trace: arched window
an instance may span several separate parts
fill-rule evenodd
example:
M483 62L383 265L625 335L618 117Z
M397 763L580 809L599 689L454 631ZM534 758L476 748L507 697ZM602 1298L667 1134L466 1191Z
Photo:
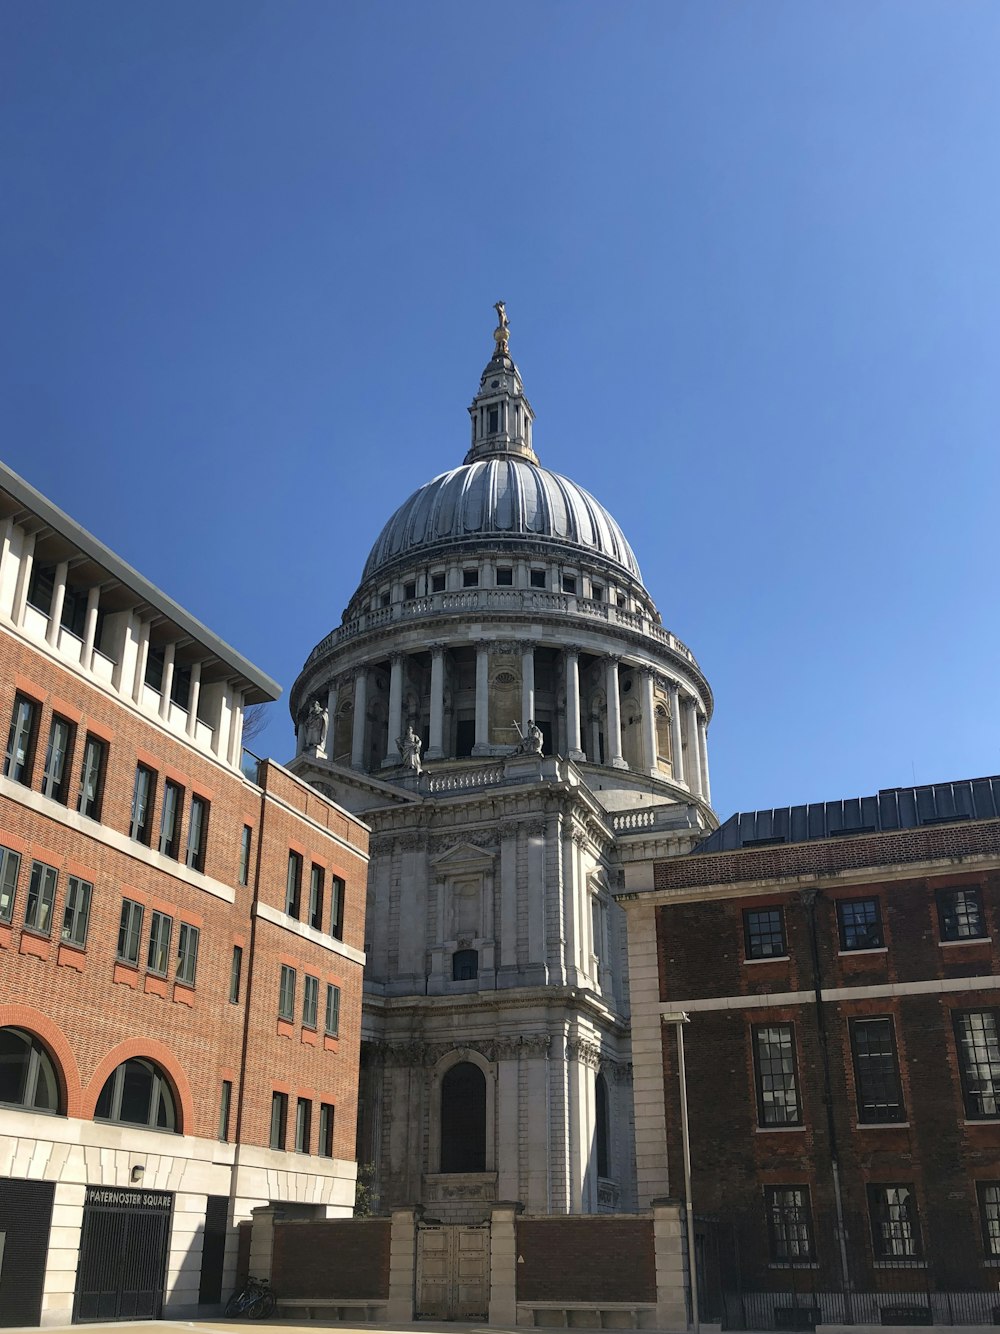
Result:
M443 1077L441 1088L441 1172L483 1172L486 1166L486 1079L484 1074L475 1064L463 1062L451 1067Z
M119 1065L106 1082L97 1101L95 1119L173 1132L179 1130L176 1103L168 1080L159 1067L147 1059L133 1058Z
M475 980L478 976L478 951L473 949L456 950L452 957L453 963L453 980L460 981Z
M662 704L658 704L655 709L655 718L656 740L658 758L667 761L671 760L670 722L667 710Z
M598 1177L607 1179L610 1175L609 1130L609 1105L607 1085L603 1074L598 1073L595 1080L596 1104L595 1131L597 1170Z
M19 1028L0 1028L0 1104L51 1113L59 1113L59 1083L54 1064L47 1051L33 1035Z

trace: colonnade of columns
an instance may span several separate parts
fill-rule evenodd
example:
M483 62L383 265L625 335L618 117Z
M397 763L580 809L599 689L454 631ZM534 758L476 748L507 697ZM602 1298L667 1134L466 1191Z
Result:
M135 705L143 705L154 621L145 607L118 608L108 611L108 621L118 623L112 635L105 628L105 639L113 639L102 653L97 646L102 592L118 582L109 576L87 587L85 608L79 633L62 624L68 596L79 596L80 587L70 587L70 571L82 563L82 555L56 562L52 568L52 586L44 638L49 647L86 671L94 672L99 658L105 658L108 674L101 678ZM238 768L241 759L244 698L234 679L205 684L206 719L199 718L203 689L203 660L188 661L189 686L186 709L181 710L172 699L175 676L185 666L177 651L188 647L192 640L177 628L177 638L163 644L163 662L156 716L166 725L178 730L178 714L182 714L184 737L197 744L199 721L212 730L208 747L212 753ZM9 560L17 560L17 569L9 609L10 621L19 628L25 625L30 587L36 562L37 533L22 532L18 546L15 518L11 516L0 522L0 572L4 571Z
M582 734L579 650L567 649L562 652L565 694L566 749L569 759L598 761L601 754L601 725L604 721L603 760L612 768L629 769L624 755L620 678L621 657L607 654L603 662L606 717L592 716L589 744L585 751ZM673 780L686 784L693 793L710 802L707 754L707 719L696 696L683 692L678 682L668 679L670 742ZM445 758L445 643L430 644L429 730L424 758L430 760ZM494 749L490 741L490 652L497 649L496 641L480 640L476 645L474 755L490 755ZM405 653L396 651L390 655L386 746L382 766L394 767L399 761L396 743L404 728ZM658 777L655 682L656 672L650 665L639 665L642 734L641 749L643 770ZM350 766L363 770L367 766L366 741L369 683L369 668L361 667L355 673ZM521 670L521 728L535 716L535 643L518 642ZM339 700L339 683L335 680L327 689L328 734L331 738Z

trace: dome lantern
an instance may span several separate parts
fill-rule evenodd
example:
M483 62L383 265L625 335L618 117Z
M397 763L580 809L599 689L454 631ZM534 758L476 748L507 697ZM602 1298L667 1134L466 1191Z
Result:
M472 442L464 461L468 464L484 459L516 457L538 465L538 458L532 446L532 426L534 414L524 392L520 374L509 353L509 326L504 303L498 300L495 305L499 322L494 333L495 350L481 377L479 390L469 409L472 425Z

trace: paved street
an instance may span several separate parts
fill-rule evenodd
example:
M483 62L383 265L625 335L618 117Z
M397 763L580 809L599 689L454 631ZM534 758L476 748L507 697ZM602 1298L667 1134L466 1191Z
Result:
M481 1334L486 1327L482 1322L465 1323L451 1322L440 1324L423 1321L410 1324L369 1324L355 1326L347 1322L311 1321L305 1322L275 1318L267 1321L229 1321L225 1320L104 1322L82 1325L45 1327L45 1334L80 1334L80 1330L93 1331L111 1331L115 1334L184 1334L189 1331L205 1334L246 1334L254 1329L262 1331L279 1329L287 1334L296 1331L308 1334L323 1328L335 1329L345 1334L367 1334L371 1331L381 1331L385 1334L409 1334L418 1330L420 1334ZM39 1334L39 1326L6 1329L4 1334L24 1334L28 1329L33 1334ZM500 1334L521 1334L515 1330L505 1331Z

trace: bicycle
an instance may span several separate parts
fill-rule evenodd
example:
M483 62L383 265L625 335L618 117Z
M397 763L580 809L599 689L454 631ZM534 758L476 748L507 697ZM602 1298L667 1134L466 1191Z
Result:
M230 1317L246 1316L252 1319L262 1319L272 1315L276 1307L276 1298L267 1279L248 1277L242 1290L232 1294L225 1307L225 1316Z

